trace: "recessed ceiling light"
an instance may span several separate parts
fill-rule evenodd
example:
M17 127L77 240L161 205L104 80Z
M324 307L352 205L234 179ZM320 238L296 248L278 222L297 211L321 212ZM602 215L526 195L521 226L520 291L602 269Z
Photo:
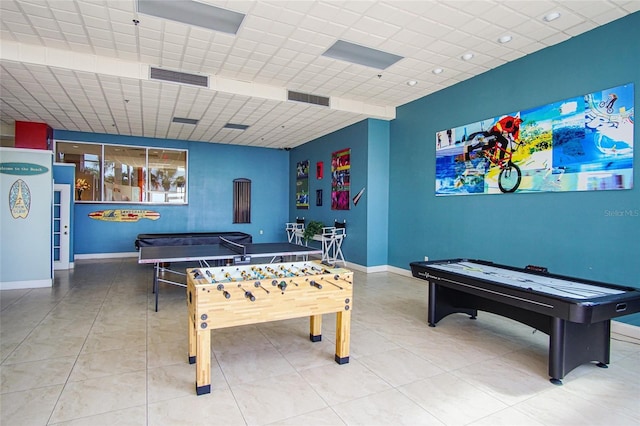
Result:
M415 80L410 80L406 82L407 85L412 87L416 85L417 85L418 82Z
M512 40L512 36L508 35L503 35L505 36L501 36L498 40L499 43L507 43L511 41Z
M437 75L438 74L442 73L444 70L441 68L437 68L432 70L432 73Z
M466 61L471 60L474 56L474 54L470 52L469 53L465 53L461 58Z
M547 22L550 22L559 18L562 15L558 12L551 12L543 17L543 20Z

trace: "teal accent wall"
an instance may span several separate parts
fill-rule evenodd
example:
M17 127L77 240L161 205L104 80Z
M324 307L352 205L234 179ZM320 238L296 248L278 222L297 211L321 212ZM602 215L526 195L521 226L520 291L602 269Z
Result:
M398 108L397 117L391 124L389 199L389 265L409 269L409 262L425 258L440 259L461 257L481 259L522 267L531 264L546 266L550 272L640 288L640 197L637 146L640 142L640 126L636 125L634 136L636 147L633 189L616 191L485 195L435 197L435 135L437 131L619 85L634 83L636 109L640 100L640 12L510 63ZM640 325L640 315L624 317L624 321ZM611 212L630 212L612 216Z
M388 225L389 203L389 153L390 121L368 120L368 164L366 190L360 202L366 202L367 212L367 266L386 265L388 256ZM353 188L353 197L361 188Z
M139 233L240 231L252 234L254 242L275 242L286 241L286 235L283 230L288 217L289 154L283 150L220 144L122 136L54 130L55 140L92 142L187 149L189 173L188 182L188 205L166 205L102 203L76 203L74 207L74 244L75 254L93 254L135 252L134 241ZM233 200L232 181L237 178L246 178L252 180L252 208L250 224L233 224L232 212ZM91 219L87 215L94 211L110 209L127 209L131 208L153 210L160 213L160 219L154 221L145 219L132 223L108 222Z
M306 222L319 221L328 226L333 225L334 221L347 221L346 235L342 248L345 260L362 266L385 265L387 256L386 215L388 207L387 193L389 130L389 122L378 120L365 120L290 150L289 171L289 221L295 221L296 217L304 217ZM351 163L350 210L331 210L331 156L334 151L351 148ZM306 160L310 161L309 189L310 193L310 205L308 210L296 208L295 197L296 179L295 172L297 163ZM316 179L316 164L321 160L324 164L324 179ZM316 206L316 192L319 188L323 191L323 206ZM362 188L366 189L357 205L353 205L353 198ZM379 235L372 235L372 227L378 227ZM281 223L284 234L285 223ZM320 245L316 241L309 245Z

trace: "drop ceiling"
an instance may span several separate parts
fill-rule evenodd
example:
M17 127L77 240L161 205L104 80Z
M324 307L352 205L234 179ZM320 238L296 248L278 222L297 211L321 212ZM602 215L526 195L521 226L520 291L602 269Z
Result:
M576 1L492 1L488 0L446 1L199 1L206 4L246 15L235 35L138 13L136 0L0 0L0 121L4 129L13 128L15 121L45 122L55 129L289 149L370 117L393 120L397 107L640 10L640 2L620 0ZM383 70L329 57L322 55L339 40L403 57ZM207 76L208 88L155 80L149 77L150 67ZM287 100L288 90L330 99L328 107ZM554 11L561 16L548 22L543 18ZM245 130L225 127L228 123L247 126ZM503 44L498 39L510 35L511 40ZM474 56L467 61L461 58L470 53Z

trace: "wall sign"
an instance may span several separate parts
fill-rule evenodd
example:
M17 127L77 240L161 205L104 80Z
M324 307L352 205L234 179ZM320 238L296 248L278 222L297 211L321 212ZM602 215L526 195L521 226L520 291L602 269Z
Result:
M0 173L15 175L36 175L46 173L50 170L46 167L41 165L31 163L21 162L4 162L0 164Z
M629 84L579 96L528 110L524 110L442 131L436 133L436 195L455 195L521 192L551 192L631 189L633 185L634 115L634 84Z

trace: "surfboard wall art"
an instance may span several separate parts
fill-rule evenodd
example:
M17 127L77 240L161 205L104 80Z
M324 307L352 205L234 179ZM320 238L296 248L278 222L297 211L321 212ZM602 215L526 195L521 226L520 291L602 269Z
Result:
M136 222L142 219L156 220L160 218L160 213L154 211L146 210L120 209L114 209L112 210L105 210L95 211L88 214L90 218L97 220L112 222Z
M437 196L452 195L578 191L613 190L631 189L633 184L634 122L634 84L625 85L586 94L535 108L516 112L437 132L435 141L436 157L435 191Z

